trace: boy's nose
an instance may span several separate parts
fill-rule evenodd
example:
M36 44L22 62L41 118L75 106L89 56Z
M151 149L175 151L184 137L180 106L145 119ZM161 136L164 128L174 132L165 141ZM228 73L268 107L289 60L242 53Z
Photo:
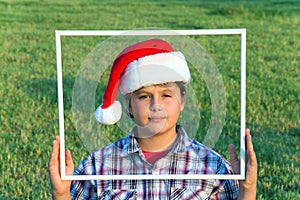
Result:
M151 105L150 110L153 112L155 112L163 110L162 106L159 104L153 104L155 105Z
M152 99L150 107L151 112L152 111L158 111L162 109L162 107L161 102L159 97L154 96Z
M159 96L160 95L153 95L151 101L150 106L150 110L153 111L158 111L156 110L161 109L161 100Z

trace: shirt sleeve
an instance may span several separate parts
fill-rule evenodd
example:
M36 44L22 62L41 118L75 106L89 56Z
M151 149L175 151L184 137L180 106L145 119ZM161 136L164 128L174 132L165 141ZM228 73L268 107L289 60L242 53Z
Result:
M213 195L212 199L231 200L236 200L238 197L238 191L239 185L237 180L216 180L216 186L213 192L212 197ZM218 170L217 174L233 174L233 171L230 164L226 160L222 159L220 159Z
M80 200L87 199L97 199L97 184L95 180L74 180L71 185L70 192L72 199ZM95 170L93 163L93 160L94 160L90 155L88 158L82 161L74 171L74 175L90 175L94 174Z
M238 196L238 182L235 180L219 180L216 182L219 182L219 187L218 185L217 189L214 194L215 198L212 199L231 200L236 200Z

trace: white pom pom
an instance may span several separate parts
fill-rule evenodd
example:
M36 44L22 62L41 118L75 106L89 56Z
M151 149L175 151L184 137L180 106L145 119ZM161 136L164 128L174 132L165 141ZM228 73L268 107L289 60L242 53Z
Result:
M120 120L122 113L122 109L121 105L119 101L114 101L114 103L110 106L108 108L102 109L101 106L103 105L101 105L96 109L95 114L96 119L101 123L106 125L110 125L114 124Z

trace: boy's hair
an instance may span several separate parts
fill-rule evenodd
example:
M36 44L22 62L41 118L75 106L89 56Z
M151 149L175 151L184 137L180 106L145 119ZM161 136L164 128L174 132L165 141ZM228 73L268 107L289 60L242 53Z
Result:
M166 87L172 84L176 84L179 87L180 91L181 98L183 98L186 94L186 83L182 82L166 82L168 83L156 84L153 85L157 86L161 86ZM132 94L136 91L129 93L125 95L125 98L127 103L127 107L126 112L129 117L133 119L135 117L130 112L131 100Z

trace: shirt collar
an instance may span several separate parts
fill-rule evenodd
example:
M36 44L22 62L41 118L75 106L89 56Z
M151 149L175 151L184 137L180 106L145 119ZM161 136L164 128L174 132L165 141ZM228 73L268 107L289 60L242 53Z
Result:
M192 149L193 149L193 141L187 134L185 130L182 126L178 125L177 124L176 131L178 136L177 139L174 144L172 151L174 153L180 153L188 151Z
M194 140L191 139L187 134L183 127L179 125L177 125L176 130L178 136L173 146L173 148L171 152L169 153L180 153L188 151L194 148L193 146ZM136 131L136 127L132 129L130 133L127 137L123 138L125 140L123 148L120 156L125 157L131 155L129 154L139 153L141 150L138 145L137 141L134 136L134 132Z

